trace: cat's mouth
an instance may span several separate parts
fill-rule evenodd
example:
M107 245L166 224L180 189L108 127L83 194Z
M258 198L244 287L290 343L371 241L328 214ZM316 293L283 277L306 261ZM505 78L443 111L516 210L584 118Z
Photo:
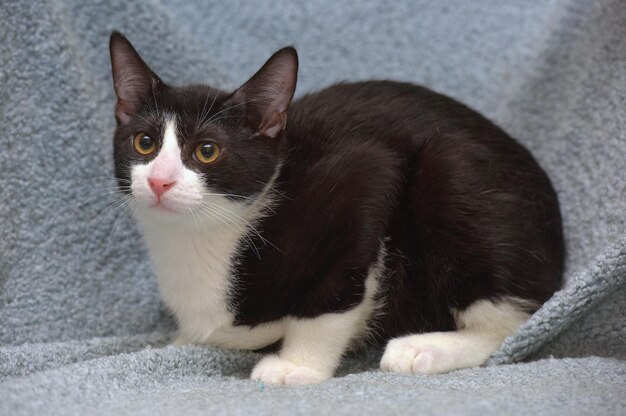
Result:
M192 201L185 201L177 200L173 198L156 197L150 201L146 201L148 209L154 212L171 216L180 215L187 213L196 209L195 204L188 204Z
M180 190L175 189L163 195L157 195L145 187L137 186L133 191L133 197L137 203L136 205L144 214L157 216L155 217L163 219L169 218L173 219L176 217L187 217L187 214L199 210L199 199L189 192L185 193Z
M176 214L179 212L167 206L160 200L150 206L150 208L160 212L172 214Z

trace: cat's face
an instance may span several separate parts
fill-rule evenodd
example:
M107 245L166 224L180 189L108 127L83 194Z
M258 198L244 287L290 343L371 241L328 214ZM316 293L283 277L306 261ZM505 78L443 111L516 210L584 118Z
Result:
M114 135L114 158L116 165L116 176L121 179L121 184L129 184L136 206L145 215L156 214L170 220L176 214L181 217L201 214L198 210L206 210L213 204L225 205L229 202L246 205L259 196L274 174L280 162L280 141L275 138L261 136L247 125L245 113L229 100L224 93L204 87L182 89L162 87L157 96L157 104L149 103L125 123L119 125ZM201 219L205 215L194 216Z
M281 150L287 109L295 89L297 66L297 55L291 47L279 51L244 85L231 94L205 86L173 87L166 85L150 70L127 40L119 34L113 33L110 45L114 84L117 96L116 117L118 124L114 137L115 172L123 189L132 193L136 213L166 221L216 219L220 215L202 215L221 206L237 205L242 208L259 198L277 173L281 162Z

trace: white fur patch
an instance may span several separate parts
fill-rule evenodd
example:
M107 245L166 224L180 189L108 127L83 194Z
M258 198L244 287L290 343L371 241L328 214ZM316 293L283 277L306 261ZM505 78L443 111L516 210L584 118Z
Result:
M176 123L173 117L167 120L162 148L154 160L144 165L136 165L131 169L132 183L131 190L137 202L134 207L134 214L139 224L150 253L160 292L164 301L176 316L180 331L176 344L197 343L208 343L227 348L255 349L271 344L282 337L285 323L281 321L257 326L253 328L232 325L234 318L228 301L232 283L231 269L236 259L240 242L245 240L255 222L260 218L269 202L269 190L278 174L278 167L273 177L258 197L250 204L237 203L222 196L206 192L200 175L183 165L176 133ZM153 207L159 201L150 188L148 180L151 174L177 182L161 198L160 202L167 210Z
M278 355L267 355L254 368L251 375L251 380L258 380L268 384L280 384L293 385L314 384L323 382L332 377L332 373L330 376L326 373L321 373L308 366L298 366L289 360L280 358Z
M199 174L185 167L182 161L181 152L176 134L176 122L174 116L166 119L164 136L162 145L156 157L150 163L134 165L131 169L131 190L143 217L149 216L153 218L155 222L169 222L173 219L172 212L164 212L168 210L178 214L190 214L202 205L204 196L202 180ZM156 177L176 183L167 192L162 195L160 203L164 210L154 209L159 200L150 187L148 180L151 177Z
M365 293L362 303L343 313L329 313L310 319L287 318L283 345L279 354L266 357L259 362L251 374L251 378L273 384L308 384L321 382L331 378L343 355L351 343L365 334L368 322L377 308L375 296L379 288L384 262L385 250L382 244L377 263L370 268L365 284Z
M464 311L453 311L458 331L425 333L396 338L390 341L387 346L381 362L381 368L385 371L404 373L412 373L433 374L449 372L454 370L482 365L493 352L499 347L506 337L514 333L519 326L528 319L529 315L520 306L520 302L515 299L507 299L497 303L486 300L477 301Z
M480 300L472 304L465 311L459 311L453 308L451 310L454 316L457 327L461 330L487 330L496 333L501 333L512 334L524 322L529 318L528 313L524 311L525 308L531 306L530 302L515 298L508 298L504 300L496 303L486 300Z

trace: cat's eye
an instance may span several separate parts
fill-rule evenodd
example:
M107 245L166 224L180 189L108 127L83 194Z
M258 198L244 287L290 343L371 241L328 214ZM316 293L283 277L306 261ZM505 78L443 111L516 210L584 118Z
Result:
M141 132L136 134L133 141L134 147L137 152L143 155L148 155L152 153L156 150L156 142L150 137L145 133Z
M202 163L207 164L214 162L220 155L221 151L220 147L216 143L210 142L203 142L198 145L195 150L194 153L196 160Z

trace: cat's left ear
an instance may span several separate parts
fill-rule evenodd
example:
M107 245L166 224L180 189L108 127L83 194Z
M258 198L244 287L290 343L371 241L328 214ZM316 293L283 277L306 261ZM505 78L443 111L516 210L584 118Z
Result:
M162 83L158 76L149 68L129 41L120 32L112 32L110 39L110 50L114 87L117 98L115 113L118 123L124 124L140 111L147 101L153 99L154 90L158 88Z
M276 138L286 126L288 107L293 97L296 87L298 67L298 56L296 50L292 47L285 47L274 53L255 75L232 94L234 101L244 103L249 120L257 131L263 135Z

